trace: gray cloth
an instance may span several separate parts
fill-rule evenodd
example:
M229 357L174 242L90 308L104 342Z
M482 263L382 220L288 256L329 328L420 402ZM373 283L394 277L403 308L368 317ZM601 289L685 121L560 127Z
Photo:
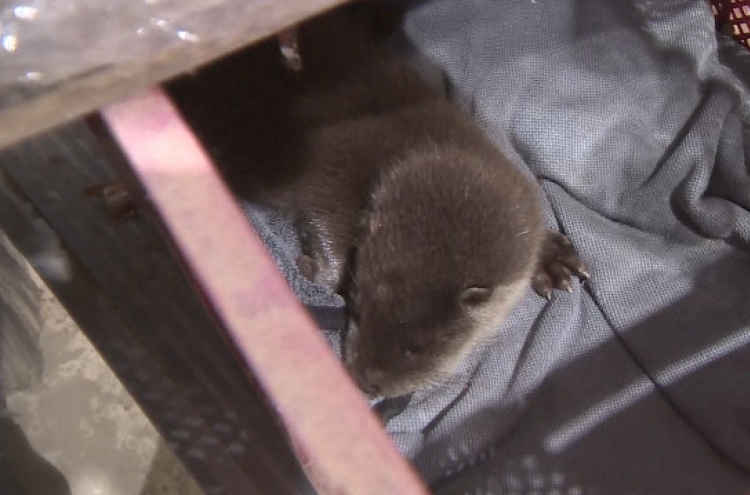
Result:
M446 72L452 97L475 117L498 144L509 150L520 166L543 178L548 224L566 233L591 269L592 281L547 303L530 291L494 337L469 358L452 382L416 394L408 408L387 425L398 447L411 458L437 494L747 494L750 490L750 112L747 84L750 80L750 53L724 39L717 44L710 8L705 0L528 0L438 0L413 6L403 28L413 47ZM308 304L341 304L300 279L293 266L292 226L248 207L252 219L300 297Z

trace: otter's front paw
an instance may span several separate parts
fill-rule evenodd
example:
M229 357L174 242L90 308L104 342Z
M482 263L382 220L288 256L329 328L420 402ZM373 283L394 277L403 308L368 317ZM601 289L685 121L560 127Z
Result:
M572 291L571 277L576 276L583 281L589 279L589 271L586 265L579 257L569 239L561 233L548 230L544 242L536 271L532 278L531 285L535 292L546 299L551 300L553 289Z

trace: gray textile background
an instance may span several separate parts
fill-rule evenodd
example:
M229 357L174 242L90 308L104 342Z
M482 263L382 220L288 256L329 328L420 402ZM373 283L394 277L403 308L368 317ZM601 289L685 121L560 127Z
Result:
M547 303L529 292L494 339L469 359L454 382L421 393L387 426L400 449L410 457L438 494L744 494L750 493L750 105L746 83L750 82L750 53L724 40L717 46L710 9L704 0L461 0L439 0L417 4L408 15L404 30L414 47L446 72L452 96L475 117L501 146L514 148L519 165L544 178L549 224L567 233L593 273L590 284ZM249 215L300 297L308 304L340 305L342 301L304 281L295 270L296 239L288 222L272 213L246 204Z

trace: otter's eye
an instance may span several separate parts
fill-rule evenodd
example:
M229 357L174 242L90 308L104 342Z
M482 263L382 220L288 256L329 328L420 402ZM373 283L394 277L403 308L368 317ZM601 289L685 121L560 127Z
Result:
M474 286L476 287L470 287L464 290L460 295L460 302L469 307L477 306L488 301L492 294L492 289L485 287Z

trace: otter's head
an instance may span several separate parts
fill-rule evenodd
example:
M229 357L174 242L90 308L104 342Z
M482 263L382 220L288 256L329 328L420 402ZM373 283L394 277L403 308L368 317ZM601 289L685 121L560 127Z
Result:
M355 328L347 345L347 365L361 388L372 395L391 397L407 394L449 376L477 342L489 336L525 290L541 244L543 224L535 188L509 164L490 163L485 159L454 152L427 151L413 154L392 168L375 188L361 238L352 265L353 281L349 301Z

